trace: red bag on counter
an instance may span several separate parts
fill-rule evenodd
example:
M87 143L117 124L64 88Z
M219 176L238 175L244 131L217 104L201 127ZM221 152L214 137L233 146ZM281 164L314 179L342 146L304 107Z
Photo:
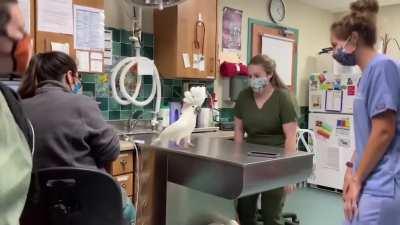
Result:
M235 63L223 62L220 67L220 74L225 77L234 77L238 75L247 76L248 76L248 71L247 66L241 63L237 64Z

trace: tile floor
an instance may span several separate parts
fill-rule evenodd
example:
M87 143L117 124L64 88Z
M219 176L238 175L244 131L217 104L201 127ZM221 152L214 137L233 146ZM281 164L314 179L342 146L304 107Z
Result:
M341 194L333 193L326 191L309 188L304 188L288 196L284 211L285 212L293 212L297 214L299 218L302 225L342 225L344 216L342 208L342 203Z

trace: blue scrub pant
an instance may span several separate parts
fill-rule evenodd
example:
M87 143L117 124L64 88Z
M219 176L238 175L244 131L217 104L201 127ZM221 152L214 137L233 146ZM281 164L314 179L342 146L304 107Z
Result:
M397 180L395 190L395 195L392 197L384 197L376 196L368 194L362 194L359 203L359 211L357 216L351 221L345 221L344 225L400 225L400 185Z

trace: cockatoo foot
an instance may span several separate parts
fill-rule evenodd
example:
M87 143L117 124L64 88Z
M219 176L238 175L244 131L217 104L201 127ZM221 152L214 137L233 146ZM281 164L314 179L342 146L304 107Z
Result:
M180 140L178 141L177 142L176 140L175 145L180 148L185 147L182 145L182 141Z
M182 146L187 149L189 148L193 148L195 146L190 142L184 142L186 143Z

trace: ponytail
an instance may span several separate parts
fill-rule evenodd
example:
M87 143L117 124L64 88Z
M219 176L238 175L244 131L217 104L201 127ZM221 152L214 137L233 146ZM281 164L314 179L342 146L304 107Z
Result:
M22 83L18 91L22 99L30 98L34 96L35 95L38 83L37 74L37 70L36 72L38 61L40 60L38 56L38 55L34 56L33 56L29 64L28 68L24 77Z
M42 53L37 55L32 58L28 68L27 73L23 80L22 84L19 90L19 94L23 99L33 97L35 94L39 84L44 81L55 81L64 82L64 78L66 73L70 71L74 74L78 72L77 66L73 59L65 53L57 52L50 52L46 53Z

